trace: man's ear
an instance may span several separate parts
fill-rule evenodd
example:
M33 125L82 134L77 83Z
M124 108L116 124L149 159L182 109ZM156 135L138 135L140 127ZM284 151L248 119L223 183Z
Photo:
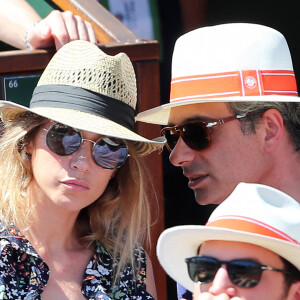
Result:
M292 284L288 292L287 298L285 299L290 300L300 300L300 281L297 282Z
M265 138L264 136L265 142L265 150L268 152L272 151L278 144L282 137L284 132L284 124L283 119L279 111L275 109L270 109L266 111L265 111L262 117L262 120L265 132Z

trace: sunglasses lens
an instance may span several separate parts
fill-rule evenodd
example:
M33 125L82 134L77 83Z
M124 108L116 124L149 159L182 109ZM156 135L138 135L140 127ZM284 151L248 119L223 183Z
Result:
M193 258L189 258L186 260L188 267L188 272L191 279L195 282L207 283L212 282L214 278L217 271L218 271L219 265L217 261L212 258L206 257L191 257Z
M125 143L121 139L113 138L106 137L98 141L93 148L93 157L96 163L103 168L108 169L116 169L120 167L126 160L128 156L128 149Z
M179 137L179 133L178 133L174 130L175 131L171 130L167 129L168 130L164 130L163 133L166 139L168 146L171 149L169 150L173 150L175 147Z
M80 132L68 126L60 124L54 124L49 130L46 137L46 142L50 150L55 153L59 155L64 156L72 154L78 150L81 144L82 139L81 136Z
M244 288L251 288L257 285L260 279L262 271L261 268L260 264L250 260L234 260L227 265L227 268L228 274L231 280L236 286Z
M204 124L198 123L189 123L191 124L186 124L182 127L183 135L183 139L186 144L192 149L197 150L202 150L208 147L209 143L209 137L207 133L207 129Z
M103 168L108 169L115 169L120 167L126 160L128 156L128 149L125 143L121 139L113 138L106 137L99 140L93 147L92 153L94 160L97 164ZM49 130L46 137L46 141L48 146L51 151L59 155L64 156L70 155L74 153L79 149L82 142L82 137L80 131L65 125L59 124L54 124Z
M188 266L188 272L191 279L195 282L208 283L214 280L214 278L218 270L221 266L224 262L226 264L228 275L232 283L239 287L244 288L251 288L255 286L259 283L261 277L262 271L261 266L259 263L249 260L234 260L229 262L225 262L219 261L215 258L202 256L198 256L194 257L188 258L187 257L186 262Z

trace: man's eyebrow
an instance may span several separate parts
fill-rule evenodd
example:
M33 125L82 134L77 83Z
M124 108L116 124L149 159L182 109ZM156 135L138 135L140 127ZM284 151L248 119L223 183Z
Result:
M203 121L204 122L212 121L216 120L210 117L204 116L192 116L194 117L190 117L185 119L180 123L182 124L179 124L169 123L168 126L174 126L184 124L188 122L195 121L201 121L199 122Z

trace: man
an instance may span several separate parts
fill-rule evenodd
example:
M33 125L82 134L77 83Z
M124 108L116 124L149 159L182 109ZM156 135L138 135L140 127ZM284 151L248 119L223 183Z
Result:
M277 31L263 25L233 23L201 28L190 32L180 37L175 44L172 63L172 77L170 103L139 114L136 119L145 122L172 126L163 130L168 142L171 163L182 168L184 174L188 179L188 185L194 192L196 200L199 204L220 204L233 190L239 182L251 182L269 185L285 192L300 202L300 187L298 180L300 173L300 132L300 105L291 58L287 43L283 35Z
M298 117L300 106L290 54L284 37L277 31L261 25L235 23L203 28L187 33L177 40L174 50L172 65L171 103L138 114L136 120L157 124L182 125L192 121L206 122L215 121L225 124L211 124L204 128L199 125L192 125L165 131L171 151L170 160L174 165L182 167L184 175L189 179L189 187L194 190L196 199L199 204L220 203L228 196L239 181L264 183L284 191L300 201L300 186L297 182L300 174L300 162L298 133L300 122ZM237 118L225 119L232 116ZM191 144L196 141L196 146Z
M285 193L271 187L258 184L240 183L229 197L214 210L206 226L185 225L171 228L162 233L157 243L157 254L161 264L169 275L190 290L194 290L194 299L200 300L205 299L234 299L255 300L259 299L268 300L295 300L300 298L300 204Z

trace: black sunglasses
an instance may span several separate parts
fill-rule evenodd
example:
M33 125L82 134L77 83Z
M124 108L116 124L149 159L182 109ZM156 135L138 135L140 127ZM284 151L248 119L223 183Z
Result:
M251 288L255 286L259 283L263 270L277 271L276 272L288 273L287 271L260 264L260 263L251 260L245 259L237 259L229 261L222 261L212 257L202 256L196 256L194 257L188 258L185 260L187 264L189 276L194 282L207 283L212 282L216 274L220 267L224 264L226 265L227 271L229 278L233 284L241 288Z
M126 160L129 155L127 146L123 140L117 138L109 137L104 137L95 142L91 140L83 138L79 130L62 124L57 123L52 125L48 131L46 137L46 142L50 150L56 154L62 156L67 156L72 154L79 150L80 146L84 141L88 141L93 143L92 152L92 156L96 164L105 169L116 169L122 166Z
M170 127L166 127L161 130L161 134L165 136L167 143L166 145L169 151L172 151L175 147L177 143L180 136L188 147L194 150L201 150L206 149L209 145L211 139L209 133L209 129L217 125L220 125L225 123L237 119L241 119L247 115L235 115L223 119L219 119L207 121L193 121L185 123L181 125L177 125Z

